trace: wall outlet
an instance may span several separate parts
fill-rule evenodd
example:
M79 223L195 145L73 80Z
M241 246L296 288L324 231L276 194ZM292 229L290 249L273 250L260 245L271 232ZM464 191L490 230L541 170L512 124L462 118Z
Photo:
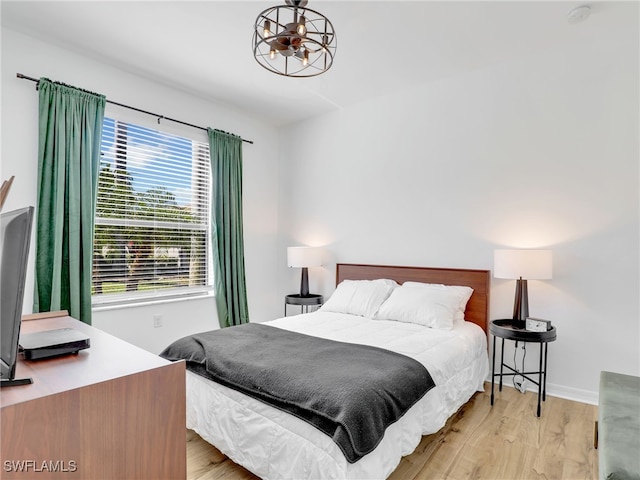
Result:
M155 314L157 315L153 315L153 324L154 328L157 328L162 327L163 324L162 319L163 321L162 315Z

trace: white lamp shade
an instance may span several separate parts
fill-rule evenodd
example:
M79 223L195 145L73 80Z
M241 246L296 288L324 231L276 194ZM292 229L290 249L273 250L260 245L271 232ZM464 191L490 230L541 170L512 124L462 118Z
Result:
M322 265L322 249L317 247L287 247L287 262L289 267L318 267Z
M517 279L521 278L525 280L552 279L552 250L530 250L526 249L518 250L505 250L494 250L494 278Z

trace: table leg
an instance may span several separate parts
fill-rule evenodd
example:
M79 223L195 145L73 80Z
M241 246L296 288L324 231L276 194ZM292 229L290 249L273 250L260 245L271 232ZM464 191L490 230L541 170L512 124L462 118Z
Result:
M548 345L545 341L544 346L544 362L543 383L543 393L542 400L546 402L546 390L547 368L547 361Z
M505 340L506 339L502 338L501 347L501 353L500 370L500 374L499 389L500 393L502 391L503 381L502 382L503 376L504 355L504 344Z
M494 403L494 387L495 371L495 367L496 345L496 337L494 334L493 341L493 350L492 365L491 386L491 405L495 404Z
M540 351L539 370L538 391L537 414L539 418L541 414L541 395L543 384L543 348L544 342L540 342Z

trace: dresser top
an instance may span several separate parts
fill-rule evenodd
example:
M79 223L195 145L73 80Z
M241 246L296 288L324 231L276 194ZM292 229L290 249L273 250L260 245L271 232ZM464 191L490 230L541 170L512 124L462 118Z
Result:
M74 354L39 360L27 361L19 354L15 379L29 377L33 379L33 384L17 386L5 387L0 390L0 406L3 407L113 379L169 365L169 361L68 316L59 316L51 318L42 318L22 321L21 333L26 333L63 328L73 328L90 337L90 348Z

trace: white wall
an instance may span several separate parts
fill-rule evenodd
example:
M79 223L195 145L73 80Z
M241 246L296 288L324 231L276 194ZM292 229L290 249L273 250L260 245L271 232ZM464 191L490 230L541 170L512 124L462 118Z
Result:
M281 242L285 244L324 245L332 258L327 268L310 270L311 290L327 294L334 290L334 261L491 269L494 248L551 248L554 255L554 279L529 282L530 314L551 320L558 330L558 339L549 348L549 392L595 402L600 369L640 375L639 257L638 32L634 31L550 51L514 63L476 71L364 103L290 127L282 135L283 159L280 196ZM493 319L511 317L515 281L492 280L490 314ZM295 289L297 277L282 270L283 283ZM537 364L537 349L529 349L527 359Z
M254 141L253 145L244 144L244 185L245 255L250 317L252 321L262 321L281 315L281 293L277 290L273 277L279 244L277 240L277 135L274 129L249 116L224 105L212 103L99 62L50 45L3 27L2 32L2 148L1 176L3 180L14 174L16 178L3 211L36 204L37 174L38 99L34 83L16 78L17 72L34 77L45 77L104 94L109 99L198 125L209 126L232 132ZM94 325L153 352L158 352L174 339L193 332L207 330L218 326L213 296L205 299L105 310L94 313ZM157 128L156 119L118 107L109 106L107 111ZM206 132L164 121L162 128L190 136L199 135L206 141ZM28 279L24 309L25 313L31 312L33 292L33 274ZM153 328L152 317L156 314L163 314L163 327Z
M491 268L493 248L542 247L554 250L554 278L550 282L532 281L529 286L531 314L552 320L558 329L558 338L549 351L549 391L589 401L595 399L600 369L640 374L638 150L638 57L637 32L555 50L517 63L477 71L371 101L287 128L278 139L273 129L224 105L215 104L2 28L2 144L1 177L17 176L5 209L35 204L37 160L37 94L32 83L14 78L16 72L49 78L103 93L109 98L180 119L237 133L256 142L245 146L245 225L247 278L251 320L262 321L282 315L282 294L298 290L300 270L286 268L285 246L299 244L326 245L327 267L310 270L311 290L329 295L333 289L335 261L455 267ZM94 324L156 353L175 337L218 325L212 299L97 312ZM512 308L514 281L493 280L491 318L509 317ZM164 326L153 329L152 317L162 313ZM25 311L30 311L31 278Z

